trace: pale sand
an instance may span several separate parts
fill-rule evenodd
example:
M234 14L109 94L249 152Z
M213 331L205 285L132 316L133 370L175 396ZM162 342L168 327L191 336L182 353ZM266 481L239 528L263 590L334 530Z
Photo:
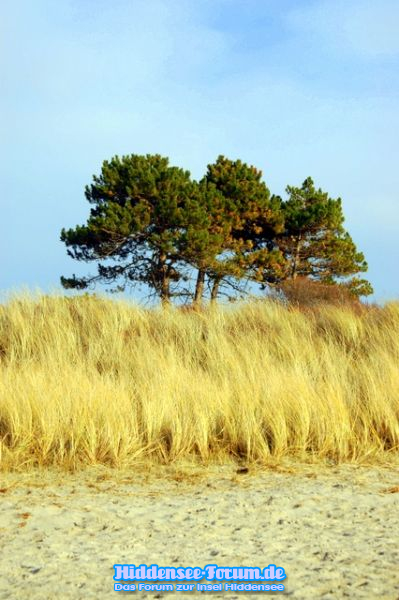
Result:
M271 563L284 567L287 574L285 593L216 592L204 594L213 598L281 598L285 595L303 600L312 599L359 598L396 600L399 596L399 493L387 493L387 489L399 486L398 468L341 466L337 467L303 466L292 471L278 469L236 474L237 467L227 465L223 467L210 467L189 477L177 467L166 467L157 475L113 473L104 469L92 469L79 474L63 475L46 472L39 474L10 474L2 477L0 500L0 599L99 599L117 597L118 593L113 590L113 563L156 564L164 566L266 566ZM146 598L204 598L202 593L157 592L153 593L137 592L127 597Z

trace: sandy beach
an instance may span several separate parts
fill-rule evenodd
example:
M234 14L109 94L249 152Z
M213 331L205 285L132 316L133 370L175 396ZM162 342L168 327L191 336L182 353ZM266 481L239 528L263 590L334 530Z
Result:
M303 600L315 598L381 598L395 600L399 597L399 492L399 470L393 467L327 466L276 467L268 470L238 469L235 464L197 470L171 466L149 473L115 472L102 468L93 468L74 474L46 471L39 473L10 473L1 477L0 545L0 598L64 599L108 598L127 593L114 591L113 564L123 564L195 567L210 564L221 566L266 566L273 564L283 567L287 575L284 592L204 592L215 598L257 598L262 595L279 598L285 595ZM181 598L188 593L135 591L128 594L140 598ZM193 591L189 597L203 597L205 593Z

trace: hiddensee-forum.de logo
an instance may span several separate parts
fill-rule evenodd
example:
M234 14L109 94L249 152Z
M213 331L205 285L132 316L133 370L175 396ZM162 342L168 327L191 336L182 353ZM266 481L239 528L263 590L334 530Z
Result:
M144 564L137 566L133 564L114 564L115 573L113 579L119 583L114 584L114 591L194 591L245 591L284 591L284 585L280 583L257 583L261 582L280 582L286 578L285 569L272 564L262 569L258 567L220 567L214 564L206 565L203 569L199 567L160 567L155 564L148 566ZM173 584L147 583L151 581L174 581L197 582L195 583L179 583ZM203 579L216 583L198 583ZM121 583L128 581L137 581L132 584Z

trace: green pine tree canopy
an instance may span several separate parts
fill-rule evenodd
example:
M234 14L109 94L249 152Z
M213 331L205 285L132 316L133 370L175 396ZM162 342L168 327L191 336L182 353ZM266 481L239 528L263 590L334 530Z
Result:
M315 188L312 179L306 179L300 188L287 186L287 200L271 194L263 180L261 171L238 160L232 161L220 155L214 164L209 164L205 176L198 182L192 179L188 171L170 165L168 158L150 154L115 157L103 163L101 172L84 191L91 208L87 223L61 232L61 239L67 247L69 256L77 260L97 263L97 274L85 277L60 277L64 288L84 289L98 282L112 285L114 290L123 290L128 285L144 284L166 304L179 295L199 305L208 292L213 302L225 289L230 294L244 293L247 282L256 282L263 287L278 286L299 276L334 286L343 286L356 296L368 295L373 291L369 282L356 276L367 270L367 264L343 225L342 199L330 199L327 193Z

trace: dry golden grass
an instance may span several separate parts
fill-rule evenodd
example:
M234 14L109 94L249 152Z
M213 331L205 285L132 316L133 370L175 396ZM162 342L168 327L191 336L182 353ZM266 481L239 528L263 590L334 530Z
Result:
M265 301L201 312L144 310L125 303L87 296L78 298L18 296L0 307L0 465L3 470L52 465L74 469L90 463L123 466L144 460L169 461L194 457L206 461L230 456L263 463L286 456L328 458L338 461L370 461L397 452L399 445L399 304L354 311L349 307L324 307L305 312Z

